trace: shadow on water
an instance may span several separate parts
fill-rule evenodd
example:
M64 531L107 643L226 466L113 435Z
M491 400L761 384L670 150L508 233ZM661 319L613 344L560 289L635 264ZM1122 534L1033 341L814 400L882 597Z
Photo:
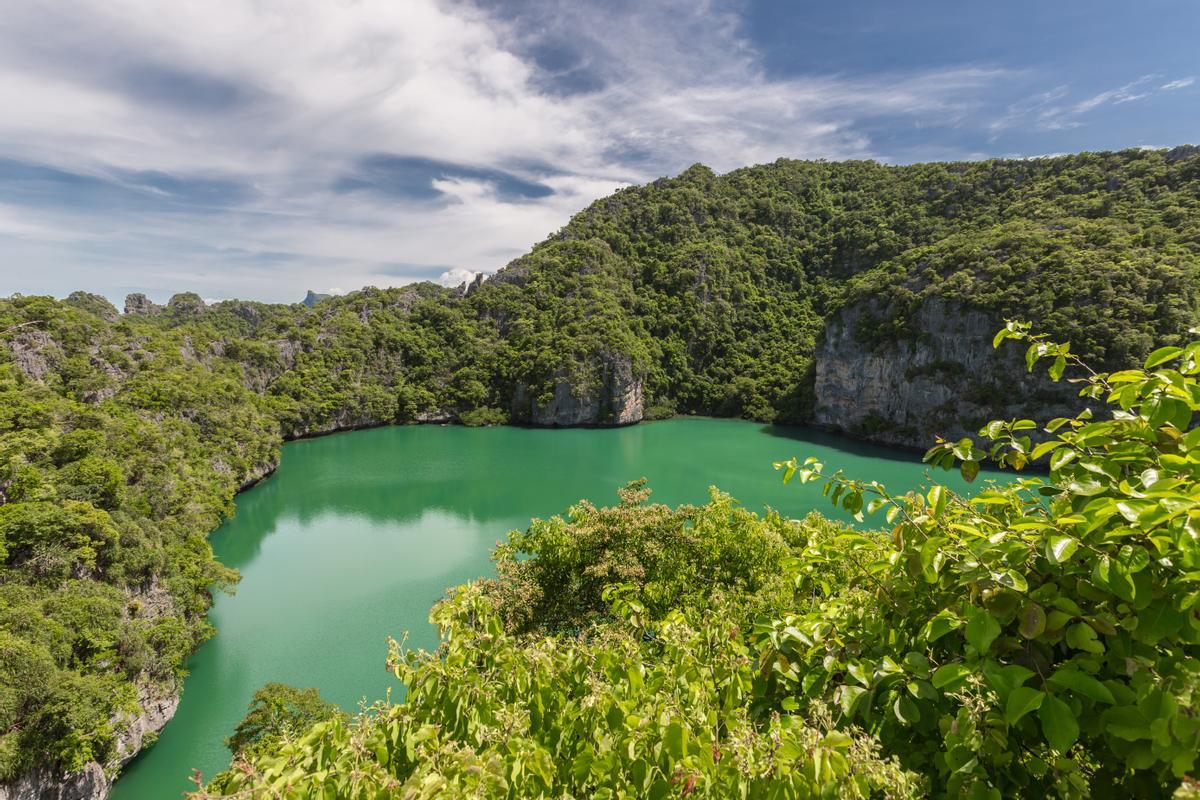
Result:
M923 451L916 449L885 447L825 430L806 426L772 424L762 426L762 431L769 436L812 444L867 458L920 464Z

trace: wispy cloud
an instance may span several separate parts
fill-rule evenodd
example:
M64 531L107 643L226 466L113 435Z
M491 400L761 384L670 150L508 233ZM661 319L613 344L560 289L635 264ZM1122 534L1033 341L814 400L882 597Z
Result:
M991 122L989 126L993 133L1022 125L1031 125L1038 130L1057 131L1081 127L1087 123L1081 118L1089 113L1106 106L1117 106L1146 99L1158 93L1175 91L1189 86L1195 81L1191 77L1178 79L1159 85L1154 84L1164 76L1149 73L1113 89L1103 91L1075 101L1069 101L1070 88L1064 85L1031 96L1010 105L1004 115Z

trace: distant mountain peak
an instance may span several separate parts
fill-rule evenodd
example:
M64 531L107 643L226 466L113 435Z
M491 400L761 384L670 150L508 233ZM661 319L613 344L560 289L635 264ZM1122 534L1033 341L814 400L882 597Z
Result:
M328 294L318 294L311 290L308 290L306 295L302 302L306 306L311 308L323 300L329 299L332 295Z

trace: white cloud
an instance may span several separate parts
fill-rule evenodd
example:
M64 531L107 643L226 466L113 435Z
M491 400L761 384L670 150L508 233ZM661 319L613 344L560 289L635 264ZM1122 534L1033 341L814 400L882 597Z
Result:
M456 287L466 283L471 283L480 273L473 271L460 268L455 268L444 272L438 277L437 282L444 286L451 287Z
M0 42L0 155L117 181L168 200L173 190L128 177L147 170L249 186L247 196L213 203L203 212L46 207L29 211L22 236L63 228L73 232L72 248L55 247L47 237L19 251L44 267L3 281L28 291L27 281L64 293L80 283L126 288L289 299L335 274L342 285L404 283L445 264L466 272L492 271L565 223L572 212L620 186L673 172L697 160L721 170L782 157L880 157L861 121L897 115L923 126L954 125L978 107L980 92L1006 78L1003 71L971 67L875 76L773 77L741 34L734 6L677 0L631 5L618 15L597 4L538 6L542 28L504 20L453 0L296 0L285 5L237 0L8 0ZM389 153L506 171L554 190L547 198L511 199L489 178L433 178L439 202L391 199L367 192L341 193L331 188L366 156ZM597 81L586 91L559 91L550 75L525 53L533 29L567 34ZM414 264L410 276L384 266ZM18 255L0 241L0 260Z
M1173 80L1158 87L1163 91L1173 91L1191 86L1195 81L1194 77L1187 77L1181 79Z

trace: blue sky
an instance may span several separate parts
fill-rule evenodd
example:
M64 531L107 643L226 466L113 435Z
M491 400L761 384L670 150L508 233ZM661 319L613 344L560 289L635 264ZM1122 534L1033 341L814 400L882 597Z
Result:
M0 26L0 285L0 295L91 290L117 299L134 290L162 300L178 290L209 297L297 301L307 289L340 291L429 279L455 283L474 271L493 271L565 223L572 213L620 186L672 174L699 160L720 171L779 158L870 158L895 163L1200 143L1200 1L1184 0L1010 2L686 0L354 0L8 0Z

